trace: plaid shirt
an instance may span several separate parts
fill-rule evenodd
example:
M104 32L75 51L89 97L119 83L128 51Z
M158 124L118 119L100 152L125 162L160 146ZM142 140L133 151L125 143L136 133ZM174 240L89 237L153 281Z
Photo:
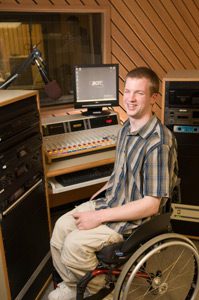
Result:
M169 198L175 185L176 185L178 167L177 162L176 141L173 135L166 126L162 125L160 121L154 115L142 128L135 132L130 132L130 121L126 121L119 133L117 146L116 149L116 158L113 172L108 182L105 198L101 198L94 200L96 203L96 210L101 209L121 206L131 201L143 198L145 196L151 196L163 198ZM141 224L145 220L135 220L137 221L125 222L111 222L107 224L110 227L120 233L133 228Z

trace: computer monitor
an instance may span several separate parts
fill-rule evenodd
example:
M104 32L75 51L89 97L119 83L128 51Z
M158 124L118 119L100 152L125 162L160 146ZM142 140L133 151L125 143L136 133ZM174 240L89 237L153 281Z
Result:
M78 65L74 66L74 107L79 109L80 108L87 108L86 112L82 113L86 115L92 115L107 114L110 112L107 110L103 110L103 107L108 107L117 106L119 103L119 68L118 64L103 64L97 65L91 64L93 65Z

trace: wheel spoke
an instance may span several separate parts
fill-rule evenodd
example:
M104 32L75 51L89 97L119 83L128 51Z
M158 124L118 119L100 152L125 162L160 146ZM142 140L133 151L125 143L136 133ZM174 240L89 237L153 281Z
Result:
M166 282L170 276L172 271L175 267L182 256L184 252L184 250L183 250L175 262L173 262L173 264L171 266L170 270L165 279Z
M122 285L120 289L119 297L113 299L132 300L150 300L154 299L169 300L182 300L187 299L187 295L191 298L195 291L199 286L199 278L197 273L199 266L199 257L192 246L182 239L182 242L179 238L175 241L171 240L166 240L165 242L159 243L149 248L148 252L145 250L134 262L133 259L130 267L125 266L125 275L120 281Z

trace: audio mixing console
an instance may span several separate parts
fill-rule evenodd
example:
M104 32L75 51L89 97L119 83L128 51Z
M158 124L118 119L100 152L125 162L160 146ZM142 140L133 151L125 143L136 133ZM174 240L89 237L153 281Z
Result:
M109 150L115 148L118 132L121 127L118 121L118 115L113 112L110 115L106 116L103 115L94 117L92 116L72 115L61 117L48 118L43 120L42 124L43 132L44 137L43 138L45 155L49 164L54 160L76 155L80 155L86 153L96 151L102 151Z
M44 144L45 154L47 158L48 163L51 163L51 160L65 157L84 153L94 151L107 150L115 147L116 145L117 135L119 130L121 126L119 125L114 125L106 127L102 127L69 133L47 136L49 137L44 137Z

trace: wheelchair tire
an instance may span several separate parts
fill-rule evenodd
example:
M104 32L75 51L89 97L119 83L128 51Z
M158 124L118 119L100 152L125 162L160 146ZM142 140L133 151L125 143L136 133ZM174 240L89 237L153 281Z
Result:
M197 300L199 295L199 255L195 246L189 239L181 235L173 233L169 233L160 235L150 240L144 244L135 252L132 255L123 267L120 275L116 283L113 299L116 300L150 300L155 299L166 300L170 299L187 300Z

